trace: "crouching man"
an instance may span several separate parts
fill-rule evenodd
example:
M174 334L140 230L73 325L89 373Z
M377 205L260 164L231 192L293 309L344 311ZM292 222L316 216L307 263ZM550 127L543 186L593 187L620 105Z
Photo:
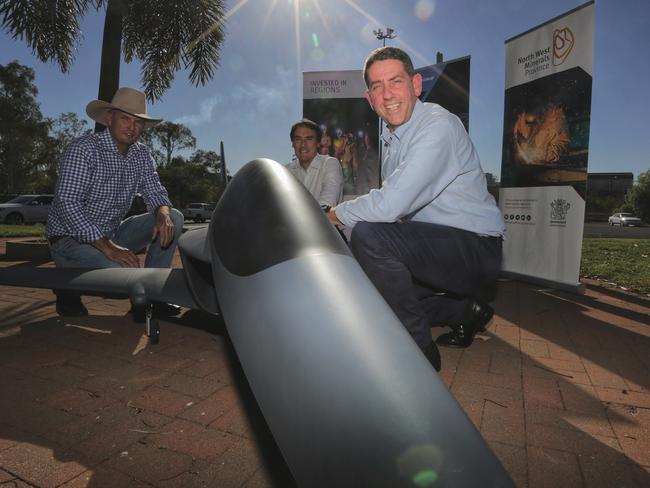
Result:
M161 184L150 152L145 145L137 142L143 130L161 121L147 116L145 94L130 88L119 88L111 103L95 100L87 104L86 111L91 118L108 127L104 131L82 137L72 142L64 151L59 164L55 195L46 226L46 235L56 267L99 268L122 267L140 267L135 251L148 248L144 266L155 268L170 267L183 223L183 216L178 210L173 209L166 190ZM58 290L56 312L64 316L79 316L88 314L78 294ZM121 220L127 212L137 192L141 193L147 205L147 213ZM156 303L153 312L160 316L177 315L181 308L172 305Z

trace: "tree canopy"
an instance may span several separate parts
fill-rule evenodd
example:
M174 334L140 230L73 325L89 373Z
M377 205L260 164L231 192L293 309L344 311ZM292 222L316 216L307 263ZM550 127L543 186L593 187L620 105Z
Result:
M34 83L35 75L32 69L14 61L6 65L0 65L0 193L14 193L28 188L39 164L43 164L47 159L53 143L49 137L50 121L43 116L36 98L38 91Z
M196 140L189 128L183 125L165 121L157 125L143 133L142 141L146 143L154 152L154 156L158 163L168 165L171 163L174 153L183 149L192 149L196 147Z
M215 152L198 150L187 160L182 157L174 157L170 163L158 169L161 182L167 190L173 203L177 207L184 207L193 202L216 202L223 190L220 185L220 177L215 170L219 162L219 155Z
M650 223L650 170L649 170L640 174L636 184L631 188L627 192L623 206L620 209L620 211L632 212L646 223Z
M125 62L141 60L141 83L150 102L159 99L170 86L176 72L188 68L190 81L196 86L203 85L213 77L215 69L219 64L220 47L224 37L224 0L179 1L170 0L0 0L1 25L15 38L23 39L42 62L55 61L63 72L68 72L74 61L76 46L83 36L80 27L80 19L91 9L106 9L98 99L109 101L119 86L120 61L123 53Z

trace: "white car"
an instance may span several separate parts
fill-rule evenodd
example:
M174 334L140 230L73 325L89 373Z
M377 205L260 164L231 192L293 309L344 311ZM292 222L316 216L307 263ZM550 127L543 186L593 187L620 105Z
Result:
M188 207L182 210L185 220L192 220L199 223L203 222L208 219L210 219L215 206L211 204L205 203L191 203Z
M630 213L616 213L608 218L608 222L610 226L616 225L625 226L641 226L642 224L641 220Z
M53 195L20 195L5 203L0 204L0 223L12 225L20 225L26 223L46 222L53 198Z

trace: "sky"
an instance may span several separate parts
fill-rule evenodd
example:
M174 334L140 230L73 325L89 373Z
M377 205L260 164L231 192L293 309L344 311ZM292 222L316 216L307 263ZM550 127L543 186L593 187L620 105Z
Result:
M505 63L505 41L585 3L577 0L226 0L226 37L222 46L220 66L210 83L196 88L188 81L187 72L178 72L171 88L149 110L150 115L186 125L193 131L199 149L217 150L223 140L229 170L232 174L247 162L260 156L287 163L293 155L289 137L290 125L302 117L302 73L308 71L349 70L360 69L367 54L381 44L372 31L392 27L398 36L386 43L407 50L417 68L435 63L437 51L442 52L445 60L471 56L470 111L470 134L481 159L484 171L500 176L503 127ZM589 172L631 172L636 176L650 169L650 128L647 122L650 109L648 51L650 47L650 2L646 0L595 0L595 38L589 164ZM75 63L69 73L63 75L54 63L40 63L22 41L12 39L5 30L0 31L0 65L16 60L35 69L39 103L44 116L55 117L64 112L75 112L90 122L85 113L86 103L97 98L103 19L103 12L89 12L81 22L83 37L77 48ZM122 66L120 86L140 87L140 66L137 61Z

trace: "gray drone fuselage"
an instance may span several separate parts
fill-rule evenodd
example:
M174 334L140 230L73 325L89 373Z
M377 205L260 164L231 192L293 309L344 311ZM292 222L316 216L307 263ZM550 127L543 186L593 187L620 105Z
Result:
M97 293L122 293L140 301L160 300L223 315L227 330L252 390L273 435L298 485L319 487L414 486L479 487L514 486L511 479L439 377L348 250L345 243L306 189L282 165L267 159L257 159L242 167L231 181L215 209L208 228L186 232L179 241L183 270L125 269L99 270L41 269L0 269L0 284L79 290Z

